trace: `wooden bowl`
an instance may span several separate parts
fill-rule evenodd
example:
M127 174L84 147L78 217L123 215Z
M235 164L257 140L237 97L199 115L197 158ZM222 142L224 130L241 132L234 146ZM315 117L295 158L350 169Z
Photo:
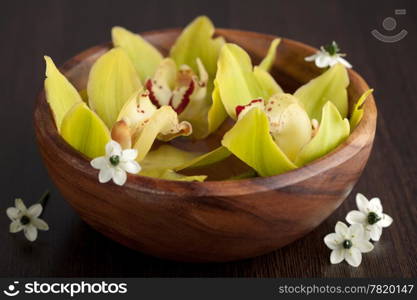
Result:
M66 143L58 134L43 90L39 95L34 114L34 122L40 151L50 176L63 195L86 223L108 237L129 247L154 256L181 261L217 262L237 260L261 255L288 244L310 232L331 214L349 194L364 168L370 154L375 133L377 112L373 96L369 97L364 106L365 113L362 121L346 141L330 154L303 167L287 173L266 178L255 178L239 180L198 182L179 182L129 175L126 184L121 187L112 183L102 184L98 183L98 171L90 167L89 160ZM304 62L304 58L317 50L294 40L283 39L278 49L277 59L272 72L284 89L290 92L322 72L311 63ZM111 43L91 48L69 60L61 69L74 85L80 90L85 89L89 70L93 62L111 47ZM273 36L245 31L218 29L217 34L225 37L227 41L237 43L247 50L256 64L265 55ZM178 35L179 29L143 33L145 38L166 54ZM348 88L350 107L369 86L356 72L349 70L350 84Z

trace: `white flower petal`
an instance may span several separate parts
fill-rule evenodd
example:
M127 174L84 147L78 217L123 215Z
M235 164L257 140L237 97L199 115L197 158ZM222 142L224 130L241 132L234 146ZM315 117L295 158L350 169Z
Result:
M352 68L352 65L345 59L339 56L337 59L338 62L343 64L344 66L348 68Z
M368 227L370 229L369 234L370 232L370 238L374 241L379 241L380 238L382 234L382 228L376 224Z
M366 253L372 251L374 248L373 244L367 240L361 239L360 241L359 239L354 241L354 247L359 249L362 253Z
M364 213L367 214L369 213L368 206L369 206L369 202L367 198L362 194L361 193L357 193L356 198L356 203L359 210Z
M306 57L305 56L305 61L310 61L308 62L314 61L315 61L315 60L317 57L319 52L316 53L310 56Z
M336 56L330 56L329 65L331 67L338 63L338 60Z
M32 242L36 240L37 236L37 231L36 227L30 224L24 228L24 234L27 239Z
M330 257L330 262L333 264L337 264L344 260L344 254L345 250L341 248L332 251Z
M122 162L119 164L120 168L121 168L127 172L133 174L137 174L141 169L140 165L135 161L128 161L126 162Z
M20 212L17 208L13 207L9 207L8 209L7 207L6 213L9 218L13 221L19 218L20 216Z
M365 227L363 239L366 240L370 241L369 240L371 239L370 234L371 229L368 227L371 225L369 225Z
M350 265L354 267L358 267L360 264L362 259L362 255L359 249L353 247L348 250L346 250L344 254L345 254L344 258Z
M369 202L369 210L374 212L380 215L382 214L383 210L381 202L379 198L372 198Z
M20 223L21 222L17 220L12 222L11 223L9 227L10 234L11 233L16 233L22 230L23 229L23 225Z
M39 217L42 212L43 209L41 204L35 204L31 206L30 206L28 210L28 213L33 217Z
M27 209L23 202L24 201L20 198L16 198L15 201L15 207L22 212L26 211Z
M109 157L115 155L121 156L122 150L120 144L113 140L112 140L106 144L106 156Z
M31 221L31 222L37 229L46 231L49 230L49 227L47 223L43 220L39 218L33 218Z
M108 167L109 163L108 162L108 158L107 158L103 156L101 157L99 157L92 160L91 161L90 163L93 168L98 169L102 169Z
M339 234L335 233L330 233L324 237L324 242L328 248L332 249L332 250L340 248L340 243L342 243L343 239Z
M348 237L351 239L357 238L362 239L364 235L364 229L363 225L359 224L353 224L349 227L348 232Z
M126 182L127 178L126 172L123 169L119 168L115 168L114 171L113 178L113 182L118 185L122 186Z
M128 161L135 160L138 154L137 150L135 149L127 149L122 151L122 155L121 160L124 161Z
M113 168L103 168L105 169L101 169L99 173L99 182L101 183L105 183L109 181L113 176Z
M379 225L383 227L387 227L391 225L393 221L393 220L389 215L385 214L383 214L381 219L378 223Z
M338 221L335 227L335 232L343 236L346 236L348 233L348 227L345 223Z
M316 66L320 68L324 68L330 66L330 64L332 60L330 56L326 54L319 54L316 59L315 62Z
M350 224L367 224L367 218L366 214L360 211L354 210L348 213L346 217L346 221Z

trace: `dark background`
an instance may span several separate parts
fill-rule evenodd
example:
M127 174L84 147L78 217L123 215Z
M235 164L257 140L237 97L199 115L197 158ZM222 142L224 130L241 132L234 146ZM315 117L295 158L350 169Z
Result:
M71 1L1 1L0 10L0 102L0 130L1 152L0 159L0 276L157 276L218 277L239 276L262 277L409 277L417 275L416 247L417 239L416 207L417 183L417 96L417 17L417 1L260 1ZM121 25L138 32L162 28L183 26L200 14L207 14L218 27L236 28L269 33L298 40L318 47L335 39L348 55L348 59L374 89L379 111L377 134L373 152L363 174L353 192L339 209L314 231L298 241L271 254L243 261L223 264L188 264L159 260L125 248L105 238L82 222L53 186L39 156L34 136L32 114L35 98L42 85L44 77L43 54L48 54L59 64L86 48L110 40L110 30L113 25ZM370 197L377 196L381 198L385 211L395 219L393 225L384 231L381 241L375 244L375 251L364 255L361 267L353 268L344 263L332 266L329 262L330 252L323 243L323 236L333 231L336 222L343 219L349 210L355 209L354 195L359 191ZM6 208L13 205L14 197L22 197L29 206L48 188L52 190L52 197L43 217L51 227L50 232L41 232L36 243L30 243L20 234L8 234L9 221L5 213ZM375 28L386 34L381 24L387 16L395 17L398 23L395 33L404 28L409 32L405 39L394 44L382 43L371 36L370 31ZM407 16L394 16L394 9L406 8Z

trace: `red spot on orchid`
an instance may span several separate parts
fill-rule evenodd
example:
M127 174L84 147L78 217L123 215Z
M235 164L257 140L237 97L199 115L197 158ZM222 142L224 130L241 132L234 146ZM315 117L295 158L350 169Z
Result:
M150 79L148 79L145 84L145 86L149 93L149 97L151 101L155 106L160 107L159 101L158 100L155 96L152 89L153 88L153 84L154 82Z
M264 101L261 99L256 99L252 100L252 101L245 105L240 105L236 106L235 111L236 111L236 115L239 116L239 115L245 108L251 106L253 103L262 102Z

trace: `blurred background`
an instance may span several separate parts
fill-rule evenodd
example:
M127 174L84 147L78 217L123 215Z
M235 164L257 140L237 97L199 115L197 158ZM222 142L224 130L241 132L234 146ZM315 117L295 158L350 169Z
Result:
M338 1L334 0L308 1L293 0L285 1L242 0L230 1L156 1L86 1L15 1L1 1L0 18L0 67L0 139L1 143L0 162L0 276L132 276L139 277L192 276L309 277L409 277L417 275L416 249L417 233L415 197L417 193L417 157L416 152L417 96L417 32L417 1ZM37 93L41 90L44 78L44 54L51 56L58 65L85 49L110 40L111 26L120 25L137 32L174 27L182 27L201 14L209 16L217 27L233 28L262 32L298 40L316 47L336 40L354 67L374 89L379 111L377 135L373 152L363 175L352 193L340 208L313 232L295 243L268 255L244 261L222 264L186 264L159 260L125 248L105 238L83 223L51 183L38 153L34 134L32 114ZM384 231L383 237L373 252L365 256L362 264L357 270L345 264L333 266L328 262L330 253L322 241L324 235L332 231L336 222L343 219L347 212L355 208L354 195L359 191L370 197L381 196L385 211L394 218L394 225ZM27 242L21 234L8 234L9 221L5 213L6 208L13 205L14 197L22 197L28 206L36 201L45 189L50 189L52 195L43 217L50 225L50 232L40 232L36 243ZM406 29L407 33L402 40L392 43L381 42L370 33L375 29L389 37ZM395 9L405 9L407 14L395 14Z

